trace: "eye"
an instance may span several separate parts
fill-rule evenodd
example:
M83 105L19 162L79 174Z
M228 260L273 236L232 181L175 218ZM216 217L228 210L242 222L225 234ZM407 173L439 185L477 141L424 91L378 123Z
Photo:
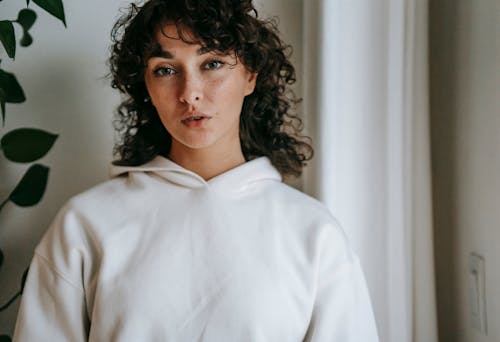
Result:
M156 76L162 77L163 76L170 76L176 73L177 72L173 69L169 67L158 67L153 70L153 74Z
M212 60L214 61L209 61L204 65L204 69L209 70L217 69L221 68L224 64L224 62L217 60Z

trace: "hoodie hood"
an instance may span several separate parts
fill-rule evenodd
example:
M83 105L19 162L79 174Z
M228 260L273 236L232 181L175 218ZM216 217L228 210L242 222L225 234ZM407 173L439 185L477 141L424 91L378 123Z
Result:
M118 166L112 165L110 171L111 177L138 172L153 173L170 182L183 187L194 188L210 187L227 191L242 191L253 183L268 180L272 180L280 182L282 178L280 174L267 157L260 157L245 163L227 171L207 181L197 174L185 168L162 156L157 156L148 163L138 166Z

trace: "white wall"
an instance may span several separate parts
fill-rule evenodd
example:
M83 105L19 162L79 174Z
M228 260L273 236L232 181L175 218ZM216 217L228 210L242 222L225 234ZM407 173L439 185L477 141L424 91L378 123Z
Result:
M435 236L439 317L440 321L440 342L495 342L500 341L500 240L500 28L500 2L496 0L438 0L430 2L431 80L431 93L435 214ZM468 271L468 260L470 252L475 252L485 257L486 277L487 320L488 336L479 333L472 327Z
M18 290L22 273L29 263L34 248L58 209L69 197L107 178L107 166L111 159L113 136L111 122L113 108L120 102L117 94L108 86L109 82L102 77L106 74L105 63L111 25L118 11L119 1L64 1L68 26L65 30L62 23L40 10L38 20L31 31L34 38L34 44L27 48L18 48L16 60L11 62L2 52L2 68L15 73L26 94L27 102L19 105L7 104L7 118L5 127L1 129L2 134L12 129L20 127L34 127L43 129L60 135L53 148L41 162L51 167L47 189L41 204L30 208L21 208L9 203L0 214L0 245L5 255L4 265L0 271L0 300L2 304ZM6 161L2 154L0 172L1 185L0 197L5 199L29 165L16 164ZM0 314L0 334L11 333L19 301L7 311ZM22 1L6 0L0 3L1 17L17 18L17 11L26 3Z
M17 292L22 272L28 266L34 248L58 209L69 197L107 179L108 166L112 158L113 130L111 125L114 109L119 102L119 95L109 87L109 81L104 78L107 72L105 62L108 56L109 34L118 13L118 9L129 2L121 0L89 1L65 0L65 6L68 28L64 28L59 21L39 10L39 19L31 31L34 37L34 44L28 48L19 48L15 62L8 60L2 50L2 68L16 74L26 93L28 101L20 105L7 105L7 122L4 128L0 128L1 134L18 127L37 127L60 135L53 148L41 162L51 167L47 191L41 203L35 207L21 208L9 203L0 213L0 246L5 254L5 261L0 273L0 304L4 302ZM294 45L294 56L299 78L301 67L302 0L259 0L260 16L280 16L280 25L284 38ZM0 155L0 201L7 197L28 166L9 163ZM17 302L8 311L0 314L0 334L11 334L18 306ZM1 18L17 18L17 12L26 2L17 0L5 0L0 3ZM296 88L297 95L301 96L299 82Z

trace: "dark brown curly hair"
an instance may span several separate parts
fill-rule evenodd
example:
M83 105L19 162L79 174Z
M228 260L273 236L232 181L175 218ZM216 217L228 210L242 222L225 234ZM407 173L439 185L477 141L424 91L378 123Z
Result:
M301 135L302 121L292 110L298 101L288 87L295 82L295 70L289 59L290 46L283 43L279 36L275 20L260 20L251 0L150 0L141 5L131 4L127 11L115 24L111 34L113 43L109 61L111 72L112 87L124 94L125 98L118 108L115 127L120 138L113 151L118 158L114 163L118 165L140 165L159 155L167 156L171 146L171 137L163 125L154 106L147 100L148 94L144 79L145 68L151 52L157 47L156 34L163 24L171 22L176 24L179 32L181 27L190 29L197 41L187 41L185 36L179 35L186 42L200 44L208 48L225 53L235 53L249 71L258 75L254 92L245 97L240 118L240 138L243 154L247 161L262 156L267 156L283 176L299 176L306 161L312 159L313 151L308 138Z

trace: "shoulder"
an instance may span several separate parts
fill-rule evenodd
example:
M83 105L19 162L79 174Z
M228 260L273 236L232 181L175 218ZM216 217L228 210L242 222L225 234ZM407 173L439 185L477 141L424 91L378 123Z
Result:
M279 202L281 207L290 213L296 213L300 215L305 215L307 218L319 223L324 222L334 226L339 226L338 222L331 214L327 207L321 202L315 198L290 186L285 183L273 182L274 184L269 188L267 196L272 200Z
M118 202L117 199L133 192L133 185L129 181L127 176L114 178L96 185L74 196L69 199L66 206L69 208L84 208L88 206L104 205Z
M127 213L134 212L134 209L151 202L153 198L157 195L158 188L154 178L144 173L137 173L133 175L125 175L117 177L96 185L74 196L67 201L63 210L76 213L79 215L86 217L90 220L109 217L118 217Z
M267 204L274 212L278 212L284 225L288 230L292 229L298 233L318 250L327 249L335 252L340 259L349 259L353 257L352 250L345 232L338 220L333 216L328 208L322 202L284 183L276 183L267 196Z
M124 210L124 206L128 206L132 207L132 200L133 185L130 185L126 177L117 177L99 184L72 197L60 208L37 248L38 251L42 250L43 246L47 246L57 244L64 246L92 245L94 240L95 228L101 225L107 221L117 221L119 217L131 210Z

